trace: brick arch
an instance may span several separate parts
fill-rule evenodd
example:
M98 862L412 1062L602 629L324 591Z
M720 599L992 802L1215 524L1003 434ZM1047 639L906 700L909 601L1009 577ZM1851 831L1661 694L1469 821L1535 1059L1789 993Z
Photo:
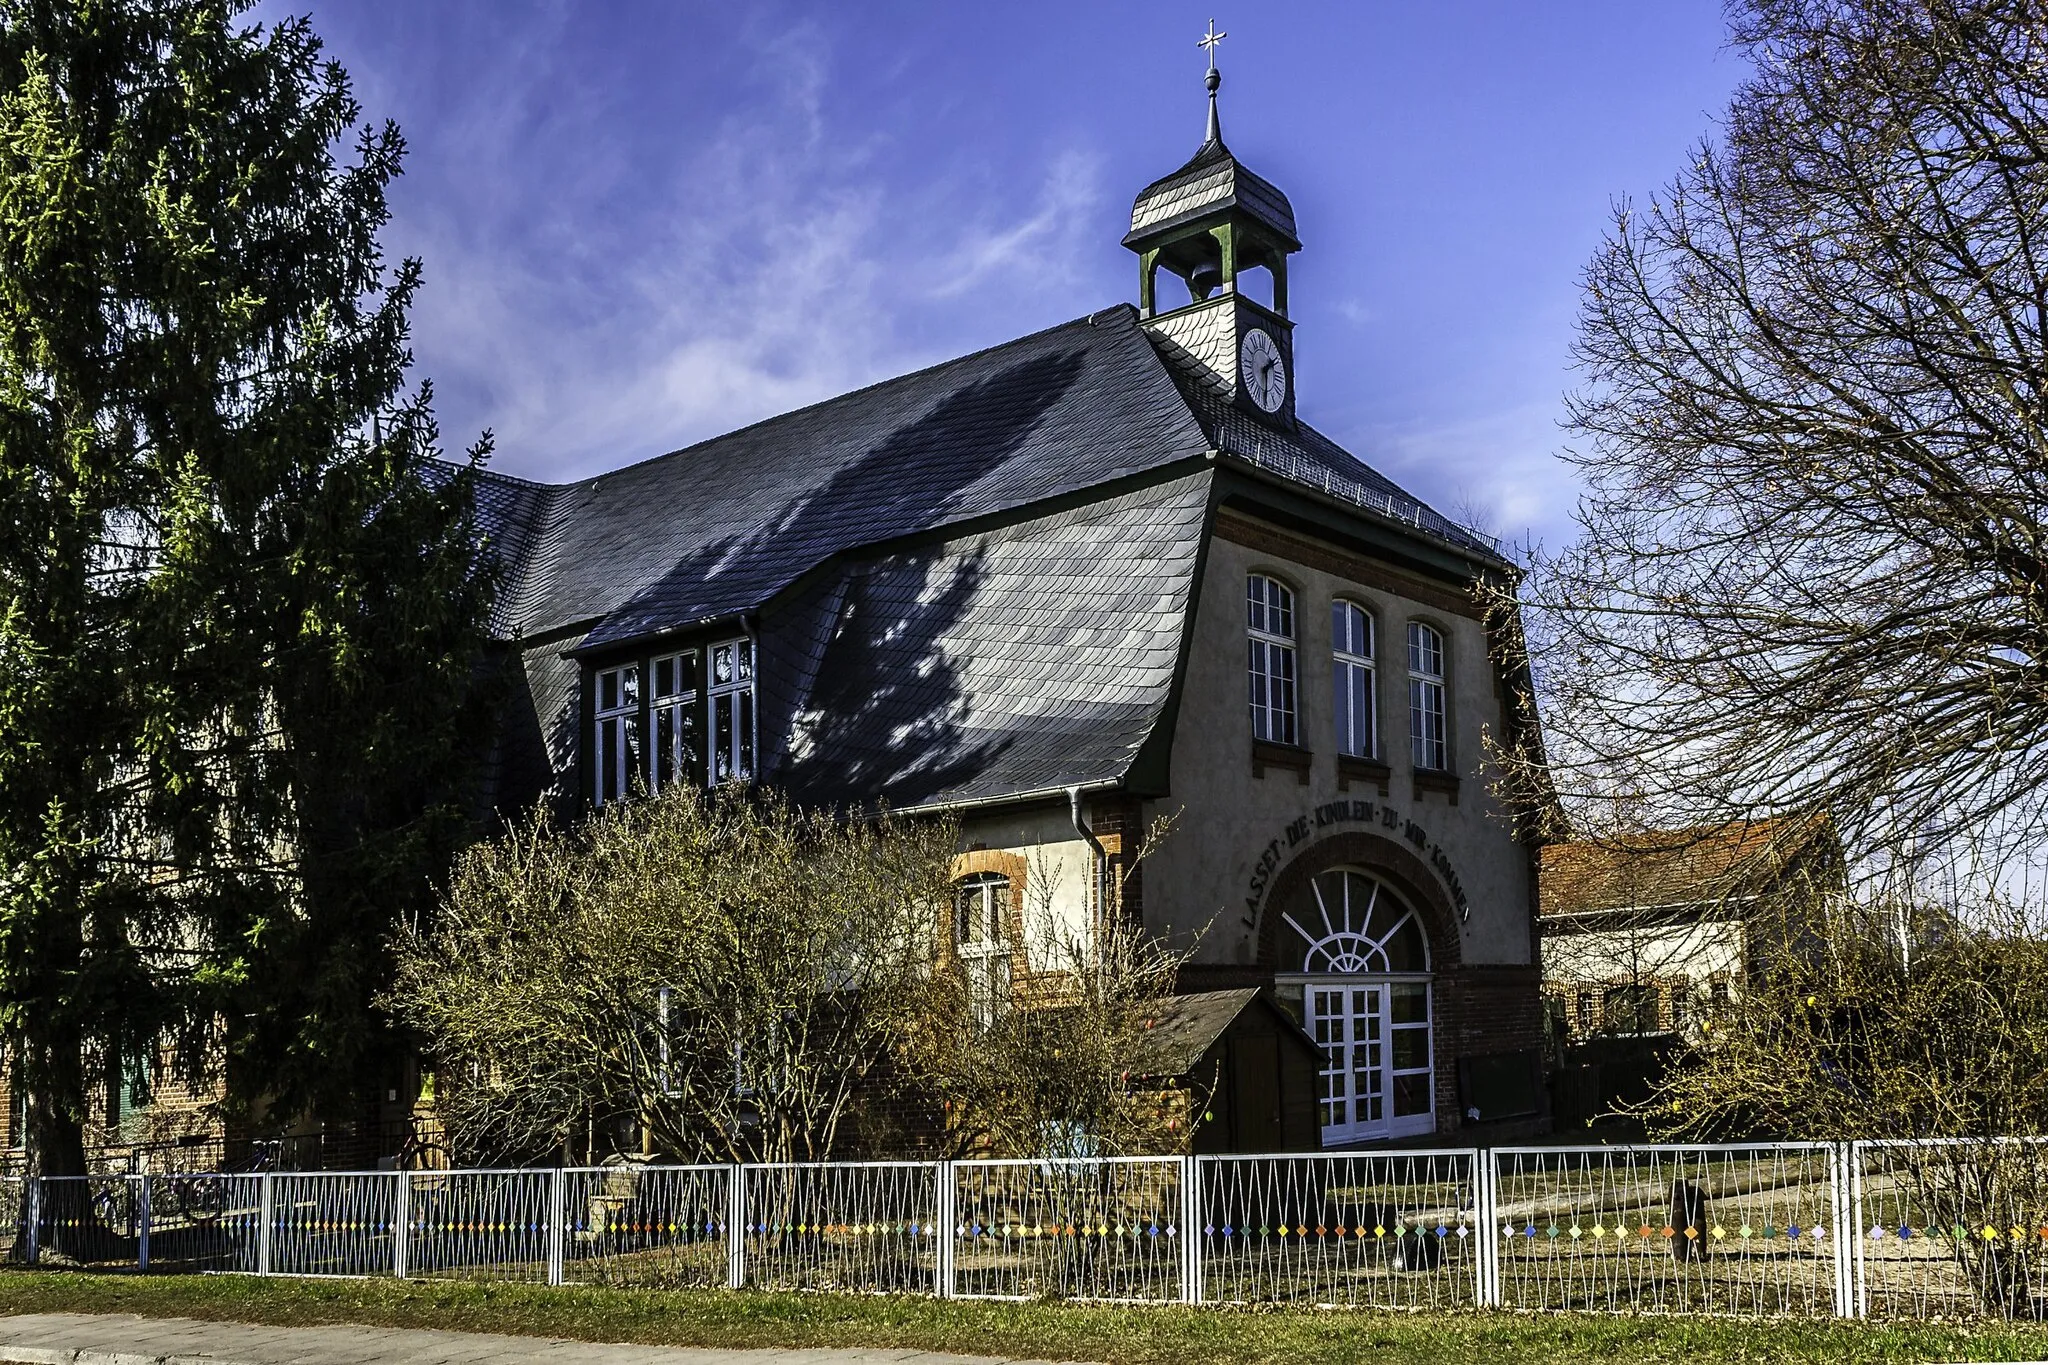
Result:
M1345 831L1325 837L1303 850L1276 877L1262 907L1257 937L1257 965L1270 972L1278 969L1280 913L1297 899L1307 899L1309 882L1320 873L1338 867L1355 867L1384 880L1415 909L1426 933L1433 974L1441 975L1463 965L1458 915L1428 866L1397 841L1360 831Z

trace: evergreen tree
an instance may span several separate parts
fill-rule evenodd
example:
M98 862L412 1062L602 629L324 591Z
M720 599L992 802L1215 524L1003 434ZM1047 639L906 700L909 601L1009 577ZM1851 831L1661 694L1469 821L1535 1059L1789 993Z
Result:
M189 1068L225 1057L232 1100L271 1095L286 1110L343 1104L379 1051L369 1000L381 983L390 924L422 900L460 829L462 759L491 577L472 526L473 482L487 442L459 470L437 462L428 388L407 389L407 310L421 276L415 260L388 270L376 242L404 145L394 126L364 127L346 77L303 20L253 27L240 0L0 0L0 1021L26 1102L31 1159L49 1174L81 1169L83 1123L102 1068L176 1038Z

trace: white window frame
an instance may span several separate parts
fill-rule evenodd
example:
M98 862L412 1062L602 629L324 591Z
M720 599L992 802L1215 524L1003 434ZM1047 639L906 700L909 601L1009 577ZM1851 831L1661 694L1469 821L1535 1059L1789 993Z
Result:
M755 640L744 636L715 642L707 648L709 708L705 783L714 787L727 780L750 781L758 763L758 723L755 690ZM731 650L734 663L730 677L721 681L718 676L720 651Z
M1303 970L1276 973L1276 983L1302 989L1303 1022L1321 1046L1347 1052L1343 1057L1328 1051L1321 1075L1322 1136L1326 1145L1434 1132L1436 1121L1437 1050L1435 1044L1434 958L1420 912L1373 874L1347 866L1322 871L1311 883L1317 914L1305 923L1283 910L1282 919L1304 942ZM1377 1000L1377 1019L1369 1046L1379 1047L1380 1113L1376 1119L1358 1119L1355 1107L1359 1097L1348 1077L1343 1100L1352 1107L1342 1123L1330 1123L1333 1078L1355 1068L1359 1038L1336 1039L1330 1025L1336 1022L1319 1018L1318 991L1350 1001L1367 994ZM1386 947L1412 923L1422 948L1422 969L1392 970ZM1396 1115L1396 1097L1402 1081L1420 1076L1427 1105L1415 1114ZM1423 1035L1423 1066L1397 1064L1397 1035ZM1396 994L1419 992L1421 1019L1396 1023ZM1384 933L1374 938L1369 929L1381 897L1387 897L1393 910ZM1324 878L1339 877L1337 897L1325 896ZM1353 1027L1366 1016L1347 1012L1344 1027Z
M1008 1005L1014 981L1013 950L1007 918L1015 888L1010 878L999 873L977 873L959 880L954 891L953 947L966 979L969 1009L978 1028L986 1029L996 1022ZM971 915L980 923L978 939L967 933Z
M1451 769L1445 687L1448 649L1444 633L1424 621L1409 621L1407 629L1411 757L1416 769L1442 772Z
M640 667L638 660L593 672L593 800L597 806L630 797L642 755Z
M651 742L648 746L649 790L656 792L673 783L688 783L695 756L694 744L699 696L698 650L692 649L654 657L650 662L648 683ZM664 691L664 667L669 675Z
M1353 757L1372 759L1378 756L1376 648L1377 624L1374 613L1355 601L1339 597L1332 602L1333 697L1338 753ZM1361 638L1353 638L1352 626L1362 624Z
M1298 674L1295 635L1295 594L1291 587L1271 575L1255 573L1247 577L1248 688L1253 738L1291 746L1298 743Z

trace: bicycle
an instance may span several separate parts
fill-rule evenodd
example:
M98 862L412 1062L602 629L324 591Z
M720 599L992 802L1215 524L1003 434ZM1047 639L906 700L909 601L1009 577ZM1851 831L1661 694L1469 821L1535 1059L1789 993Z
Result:
M251 1142L251 1156L233 1172L177 1175L170 1179L170 1194L178 1213L190 1223L199 1226L211 1226L229 1209L233 1181L229 1176L266 1173L277 1168L283 1139L261 1139Z

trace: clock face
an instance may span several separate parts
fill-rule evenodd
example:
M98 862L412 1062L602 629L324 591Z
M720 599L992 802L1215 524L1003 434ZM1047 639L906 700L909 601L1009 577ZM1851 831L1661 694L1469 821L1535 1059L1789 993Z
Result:
M1240 353L1240 375L1245 392L1264 412L1273 413L1279 411L1285 397L1287 380L1285 366L1279 346L1265 330L1255 327L1247 330L1242 339Z

